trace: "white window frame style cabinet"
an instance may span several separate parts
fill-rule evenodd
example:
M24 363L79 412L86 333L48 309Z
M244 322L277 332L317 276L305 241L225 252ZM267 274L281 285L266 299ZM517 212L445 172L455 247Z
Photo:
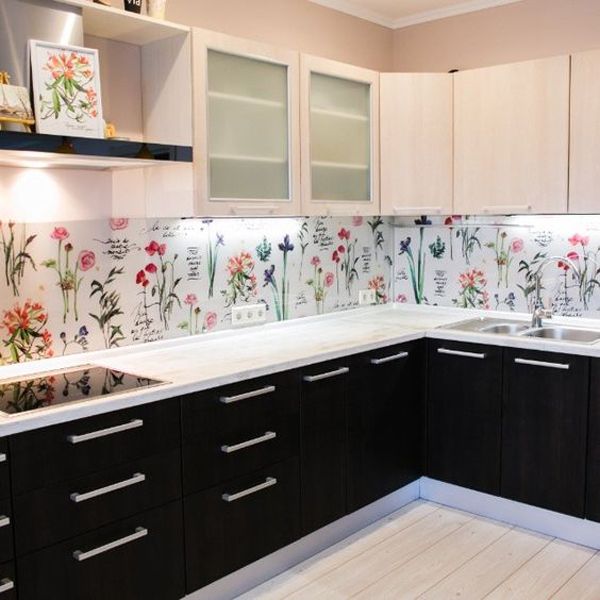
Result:
M302 143L301 153L302 159L302 213L306 215L374 215L380 213L379 190L380 169L379 158L379 73L374 71L310 55L301 55L301 121ZM366 201L340 200L317 200L312 197L311 140L311 73L313 73L369 84L370 91L370 199Z
M197 213L203 216L288 216L300 214L300 155L299 80L299 53L252 41L210 31L194 28L193 35L194 125L194 145L197 204ZM287 70L288 87L287 91L288 137L288 198L210 198L210 170L209 143L208 54L210 50L285 66ZM257 130L255 135L260 136L261 132Z

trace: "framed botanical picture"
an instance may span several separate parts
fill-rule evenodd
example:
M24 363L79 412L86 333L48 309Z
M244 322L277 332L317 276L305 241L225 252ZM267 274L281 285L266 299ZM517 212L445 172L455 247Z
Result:
M104 125L102 113L98 50L57 44L30 39L30 48L34 105L38 133L79 137L104 138Z

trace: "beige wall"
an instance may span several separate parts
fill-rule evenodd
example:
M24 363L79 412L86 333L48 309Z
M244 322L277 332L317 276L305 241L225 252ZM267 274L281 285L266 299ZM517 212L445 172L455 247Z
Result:
M391 70L393 57L393 32L389 29L312 3L307 0L167 0L167 18L171 20L265 42L377 70Z
M522 0L524 1L397 30L394 34L394 54L393 69L397 71L424 71L445 72L453 68L464 69L563 54L600 47L600 0Z

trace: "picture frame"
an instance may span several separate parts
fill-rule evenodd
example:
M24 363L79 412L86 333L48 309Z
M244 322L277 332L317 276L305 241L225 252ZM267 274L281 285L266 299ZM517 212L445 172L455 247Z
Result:
M22 125L28 132L31 125L35 123L28 90L24 87L16 86L10 84L10 75L6 72L0 70L0 131L4 125Z
M98 50L76 46L58 44L37 40L30 40L30 57L31 61L34 108L37 123L36 127L37 133L75 137L104 138L104 123L102 110L99 59Z

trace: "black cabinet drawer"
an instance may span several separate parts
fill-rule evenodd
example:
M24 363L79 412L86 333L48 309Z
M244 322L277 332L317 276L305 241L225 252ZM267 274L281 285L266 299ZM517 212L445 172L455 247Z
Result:
M431 478L488 493L498 495L500 486L502 381L503 352L500 347L446 341L430 340L428 348L428 473Z
M14 530L13 515L11 507L11 498L5 498L0 501L0 562L11 560L14 554L13 533Z
M16 435L10 438L10 453L13 494L18 495L28 491L48 486L56 482L69 480L143 457L180 446L180 418L179 399L172 399L66 423Z
M0 600L17 600L17 590L16 583L15 566L13 562L8 562L0 565Z
M590 359L573 355L506 349L504 359L504 382L502 424L502 476L501 495L514 500L579 517L584 517L586 477L587 426L588 422Z
M5 498L10 497L10 480L9 467L8 444L7 438L0 438L0 498Z
M15 498L15 519L16 551L19 556L94 529L111 522L125 518L181 497L181 485L180 450L176 450L142 459L66 482L62 482L19 496Z
M423 461L423 443L425 438L424 383L425 376L424 343L418 342L388 347L354 357L351 365L348 416L348 511L353 511L386 495L417 479L422 475Z
M347 405L351 356L311 366L302 370L301 431L301 474L302 528L303 534L307 534L345 515L347 509L346 499L347 471L346 464L347 442Z
M590 399L588 432L588 452L586 498L586 505L585 516L589 519L600 522L600 359L592 359L591 364L590 393Z
M281 463L188 497L184 499L187 590L190 593L296 540L299 535L299 476L297 459L291 459Z
M111 598L122 600L175 600L184 596L183 545L181 501L179 501L113 524L79 537L18 559L18 577L23 582L19 586L19 600L104 600Z
M184 397L182 403L184 493L188 494L205 489L297 454L299 443L299 386L296 373L282 373Z

